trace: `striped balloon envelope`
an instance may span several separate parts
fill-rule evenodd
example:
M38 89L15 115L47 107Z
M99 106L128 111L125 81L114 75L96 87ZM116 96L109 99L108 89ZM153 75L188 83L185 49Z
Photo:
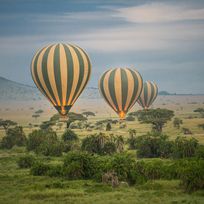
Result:
M130 110L137 100L142 90L143 85L143 81L141 75L135 70L130 69L126 68L115 68L117 69L112 69L105 72L101 77L99 81L99 89L101 94L110 107L118 114L120 119L124 119L126 115L126 113Z
M152 104L156 98L158 93L158 88L156 84L152 82L148 81L147 81L143 84L143 87L142 91L138 100L138 104L144 108L144 109L148 109Z
M90 77L91 71L91 64L88 55L79 47L75 45L67 44L63 44L55 44L49 45L39 50L35 55L32 60L31 67L31 71L32 77L36 85L40 91L44 94L57 110L63 116L67 115L70 109L73 105L85 87Z

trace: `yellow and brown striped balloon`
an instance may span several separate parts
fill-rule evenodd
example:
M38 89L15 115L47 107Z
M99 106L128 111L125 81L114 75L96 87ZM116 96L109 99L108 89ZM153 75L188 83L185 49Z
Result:
M31 65L31 71L32 77L36 85L39 89L48 99L51 102L61 115L67 115L67 114L85 87L90 77L91 71L91 64L89 58L85 52L79 47L75 45L65 44L55 44L49 45L43 48L37 52L33 58Z
M138 100L138 104L144 108L144 109L148 109L152 104L156 98L158 93L158 88L156 84L152 82L148 81L147 81L143 84L143 87L142 91Z
M136 70L132 70L127 68L115 68L117 69L112 69L105 72L101 77L99 81L99 89L101 93L105 100L114 111L119 115L120 119L126 118L125 117L126 113L130 110L137 100L142 90L143 82L141 75Z

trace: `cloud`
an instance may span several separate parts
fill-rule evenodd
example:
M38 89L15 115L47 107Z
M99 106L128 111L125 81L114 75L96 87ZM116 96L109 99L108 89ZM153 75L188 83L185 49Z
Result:
M146 4L138 6L122 8L115 9L116 13L112 16L122 18L129 22L136 23L157 23L172 22L176 21L195 20L204 20L204 8L196 8L196 9L185 7L185 5L173 5L161 3L154 3L150 4Z
M24 52L32 48L36 49L50 43L61 42L69 42L83 47L88 50L93 51L108 53L124 53L132 51L171 51L178 52L182 51L187 52L187 51L192 52L201 49L204 45L203 41L204 37L204 26L201 24L194 24L189 24L148 25L133 25L119 26L112 28L104 28L81 32L73 33L69 33L69 27L65 28L61 33L57 33L53 32L48 34L20 36L4 37L0 37L1 50L5 53L5 52L12 53L18 52L21 50Z
M133 26L135 25L124 26L108 29L99 29L92 32L75 35L73 38L82 44L86 47L97 51L108 52L115 52L138 51L145 51L176 50L188 49L193 50L203 45L204 27L202 25L186 24L180 25L156 25L158 26L151 25L145 26L147 25Z

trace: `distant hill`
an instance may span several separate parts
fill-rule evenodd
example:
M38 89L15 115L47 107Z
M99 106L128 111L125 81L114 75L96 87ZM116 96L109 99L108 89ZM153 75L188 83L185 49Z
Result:
M160 95L172 95L172 94L166 91L161 91L157 94Z
M32 100L30 101L41 100L45 100L45 98L37 88L32 86L26 85L9 80L3 77L0 77L0 101L14 101L14 100L18 101L27 100L25 101ZM94 99L101 98L98 88L94 87L86 87L81 96L80 97L80 98L87 99ZM179 94L173 93L173 94L166 91L161 91L157 94L164 96L173 95L192 95L190 94Z
M12 81L7 79L3 77L0 77L0 101L9 101L16 100L14 101L31 100L33 101L38 100L44 100L45 98L37 88ZM80 97L81 98L92 99L96 98L100 98L100 95L98 91L98 88L91 87L87 87L84 91Z
M37 91L37 89L31 86L21 84L7 79L2 77L0 77L0 100L8 101L9 100L34 100L41 99L42 94Z

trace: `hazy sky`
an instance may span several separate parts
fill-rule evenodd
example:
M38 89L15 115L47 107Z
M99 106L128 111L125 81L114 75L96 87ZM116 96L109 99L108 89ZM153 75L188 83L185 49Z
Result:
M0 75L19 82L33 85L30 73L30 62L36 50L49 43L62 42L77 44L86 50L90 57L93 69L91 79L88 86L92 86L96 87L100 75L107 69L114 67L134 67L140 72L144 80L150 80L155 81L158 85L160 90L166 90L170 92L185 93L204 93L204 0L165 0L158 1L136 0L111 0L72 0L0 0Z

